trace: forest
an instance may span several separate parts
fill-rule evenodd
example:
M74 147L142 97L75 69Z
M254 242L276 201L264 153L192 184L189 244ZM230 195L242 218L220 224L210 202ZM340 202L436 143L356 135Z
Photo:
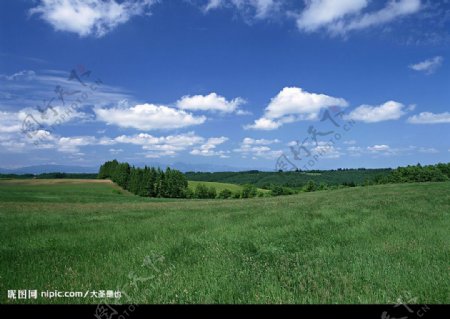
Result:
M101 165L99 170L98 179L104 179L109 178L121 187L136 195L149 197L181 198L186 197L186 193L188 184L186 177L180 171L167 167L165 171L159 168L149 167L139 168L131 166L127 163L120 163L116 160L108 161Z

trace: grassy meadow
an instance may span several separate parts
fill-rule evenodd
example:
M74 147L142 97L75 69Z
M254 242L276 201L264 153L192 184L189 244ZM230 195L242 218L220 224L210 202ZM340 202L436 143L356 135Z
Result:
M186 200L142 198L123 191L109 181L87 180L1 180L0 185L0 303L99 303L97 298L63 298L28 300L7 300L7 289L57 290L62 291L121 290L126 296L121 302L150 303L395 303L398 298L407 294L413 296L419 304L450 303L450 182L369 186L265 198L216 200Z
M223 190L227 189L233 192L233 193L242 191L243 187L242 185L227 183L215 182L195 181L188 181L188 186L191 190L195 190L195 189L198 184L202 184L208 187L214 187L218 193ZM258 191L266 193L270 192L271 191L265 189L257 188Z

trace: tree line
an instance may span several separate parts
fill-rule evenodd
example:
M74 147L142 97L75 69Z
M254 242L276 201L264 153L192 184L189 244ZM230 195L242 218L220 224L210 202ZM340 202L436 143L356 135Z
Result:
M244 198L276 196L296 194L300 192L310 192L360 186L365 186L377 184L419 182L438 182L450 180L450 163L423 166L419 164L387 170L382 169L378 170L380 174L366 178L364 182L343 181L339 184L331 184L321 181L310 179L294 188L285 186L280 183L272 183L262 187L265 191L260 190L254 184L248 183L243 184L241 190L235 191L224 189L219 192L212 186L199 183L194 189L189 188L186 176L205 174L201 177L214 175L214 173L190 173L184 174L177 170L168 168L164 171L159 168L149 167L137 168L126 163L120 163L116 160L106 162L100 166L98 177L102 179L108 178L123 188L136 195L150 197L184 198L201 199L211 199ZM251 171L253 172L244 172L243 176L249 174L260 174L266 172ZM307 177L320 177L318 170L315 175L310 175ZM346 170L353 174L356 170Z
M384 175L377 175L374 179L366 181L365 185L377 184L398 183L421 182L441 182L450 180L450 163L439 163L435 165L427 165L423 166L419 163L416 165L409 165L405 167L399 167L393 170L390 174Z
M382 169L368 169L361 168L357 169L318 170L300 171L293 171L277 172L250 170L252 171L230 172L186 172L185 174L188 180L208 182L216 182L245 185L246 184L252 184L259 188L267 189L271 189L273 185L277 185L290 188L298 189L302 188L311 181L318 185L322 183L331 186L335 186L348 184L363 185L366 180L371 180L378 176L382 176L389 175L393 169L388 168Z
M164 171L159 168L149 167L139 168L131 166L127 163L120 163L116 160L108 161L101 165L98 174L98 179L110 179L121 187L136 195L148 197L182 198L186 197L188 183L184 174L177 170L168 168Z

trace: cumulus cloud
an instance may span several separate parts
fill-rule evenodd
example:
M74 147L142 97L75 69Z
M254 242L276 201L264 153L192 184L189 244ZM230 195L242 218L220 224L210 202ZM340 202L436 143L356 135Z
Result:
M279 121L275 121L267 118L261 118L254 121L254 124L252 124L244 126L245 129L264 130L273 130L279 128L283 123Z
M435 72L442 64L444 59L440 56L435 56L437 57L434 57L418 63L410 65L409 68L416 71L423 72L427 74L431 74Z
M265 139L255 139L247 137L243 139L242 144L247 145L268 145L277 143L281 142L277 139L273 139L271 140Z
M310 0L302 12L297 17L297 25L300 30L308 32L318 31L324 29L333 34L340 34L342 35L354 30L359 30L396 21L405 16L413 14L419 11L421 7L421 0L389 0L383 8L373 11L363 12L369 5L370 1L366 0L343 0L339 1L329 0Z
M182 151L191 149L190 154L204 156L214 156L227 157L226 155L229 151L217 151L215 147L227 141L228 137L213 137L206 139L203 137L197 135L193 132L190 132L182 134L156 137L152 135L144 133L135 134L130 136L124 135L119 136L114 139L115 143L140 145L144 151L148 151L145 155L146 157L155 158L163 156L173 156Z
M12 112L0 111L0 133L16 133L21 131L22 127L19 117L19 116L16 112Z
M285 87L274 97L266 108L263 116L252 124L244 127L248 129L265 130L273 130L278 128L284 124L302 120L312 120L316 119L322 109L333 106L347 107L348 103L345 99L333 97L323 94L312 93L305 91L301 88L295 87Z
M439 113L437 114L429 112L421 112L423 113L409 117L407 121L408 123L417 124L435 124L450 123L450 114L449 112Z
M179 150L183 150L190 146L204 142L204 138L197 135L193 132L188 133L173 135L163 136L157 137L150 134L145 133L141 133L133 135L122 135L113 139L116 143L133 144L143 146L144 149L149 150L153 150L163 148L179 151Z
M183 151L191 151L191 154L196 155L211 156L216 155L227 158L226 154L230 151L217 151L216 147L229 139L226 137L215 137L207 138L197 135L193 132L189 132L180 134L163 136L156 136L146 133L142 133L131 135L120 135L115 137L75 136L61 136L42 130L36 133L36 137L39 141L38 145L33 143L35 139L30 139L20 134L0 134L0 148L9 152L22 152L28 147L33 147L33 149L52 149L63 153L75 155L85 155L81 152L81 148L88 146L109 146L108 151L112 154L118 154L124 152L124 148L118 148L119 145L134 145L138 146L144 151L143 156L150 158L156 158L164 156L174 156ZM114 145L118 146L111 148Z
M193 155L206 156L219 156L223 158L226 158L230 156L226 155L230 151L216 150L216 149L218 145L222 144L228 140L228 139L229 138L221 136L223 137L218 137L210 138L203 144L198 147L193 149L193 150L189 153Z
M362 105L358 107L348 114L345 118L350 120L363 121L361 122L371 123L389 120L394 120L398 119L405 114L404 110L404 105L401 103L393 101L388 101L383 104L375 106L366 105Z
M239 97L229 101L225 98L213 92L207 95L184 96L176 103L178 108L185 110L198 111L215 111L225 113L231 113L237 111L239 106L245 103L245 100Z
M311 150L312 155L313 154L319 154L321 158L327 159L331 159L340 158L340 156L344 153L341 153L340 148L333 145L329 143L321 141L320 142L319 140L318 145L314 145Z
M83 146L91 145L96 143L96 138L91 136L81 136L77 137L60 137L60 138L56 140L56 144L58 151L68 153L79 153L79 149L82 145Z
M37 14L57 31L65 31L75 33L82 37L92 35L100 37L111 31L119 25L125 23L134 16L145 14L148 10L156 1L154 0L126 0L122 1L110 0L41 0L40 3L29 11L31 15Z
M274 159L278 157L282 154L282 150L272 150L268 145L280 142L277 140L269 140L261 139L257 140L249 138L244 138L240 144L240 147L233 150L233 152L240 153L244 158L249 157L253 158L257 158Z
M141 104L130 107L96 108L94 110L98 120L121 127L128 128L132 128L149 131L147 130L173 129L195 125L203 124L207 118L203 116L196 116L183 110L179 110L162 105L149 104Z

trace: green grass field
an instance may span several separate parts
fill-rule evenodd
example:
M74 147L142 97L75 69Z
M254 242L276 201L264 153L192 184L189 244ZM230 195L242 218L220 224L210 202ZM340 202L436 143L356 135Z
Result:
M195 190L195 188L198 184L202 184L208 187L214 187L218 193L223 190L228 189L234 193L242 191L243 187L242 185L232 184L228 183L214 182L194 181L188 181L188 187L192 189L193 190ZM257 190L265 193L270 192L269 190L258 188Z
M450 243L450 182L359 187L278 197L229 200L164 200L140 198L119 190L108 181L42 180L2 180L0 184L0 303L99 303L99 298L63 298L28 300L7 300L7 290L29 289L69 291L120 290L132 299L123 298L120 302L149 303L393 303L406 294L413 296L419 304L449 303Z

